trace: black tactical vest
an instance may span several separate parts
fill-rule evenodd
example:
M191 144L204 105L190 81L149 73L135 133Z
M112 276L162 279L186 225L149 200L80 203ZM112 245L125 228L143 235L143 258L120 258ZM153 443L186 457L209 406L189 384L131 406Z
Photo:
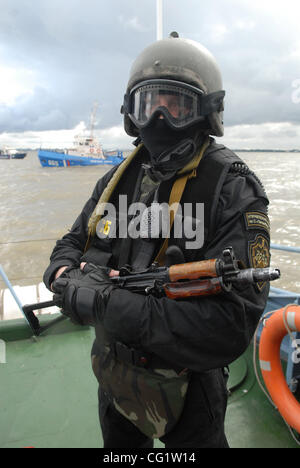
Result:
M193 217L197 217L194 208L197 203L204 203L204 242L202 247L194 250L184 250L185 239L173 238L171 230L169 245L178 245L183 251L186 262L204 259L207 244L213 239L216 228L216 216L218 204L224 183L229 173L237 173L246 177L255 186L258 197L267 198L261 183L255 175L239 157L225 146L216 144L213 138L204 155L197 169L197 176L188 181L180 203L190 203L193 207ZM124 251L130 248L130 240L126 239L110 238L100 239L95 235L88 250L81 260L118 269L123 266L122 257L128 259L128 255L124 255ZM111 222L118 224L119 212L119 194L127 194L128 205L132 202L137 187L136 187L142 165L147 159L144 148L142 148L126 170L114 191L110 201L116 208L117 218ZM171 190L176 176L170 180L162 183L159 190L159 203L168 203ZM156 240L156 254L163 240Z

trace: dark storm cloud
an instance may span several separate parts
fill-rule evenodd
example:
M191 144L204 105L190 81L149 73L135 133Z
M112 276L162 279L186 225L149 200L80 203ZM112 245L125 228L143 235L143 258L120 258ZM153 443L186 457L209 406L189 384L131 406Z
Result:
M0 105L0 132L13 132L51 130L72 128L82 120L88 121L89 112L95 100L99 101L98 128L106 128L121 123L120 108L131 64L137 54L156 37L156 0L63 0L0 0L1 11L0 22L0 59L3 66L33 70L37 83L32 93L19 97L13 105ZM164 36L172 30L178 30L183 36L200 41L214 53L223 72L226 94L226 110L225 117L227 125L248 124L257 124L265 122L299 122L300 107L292 102L292 82L300 77L298 31L295 20L296 12L286 9L284 18L279 15L277 10L260 7L258 1L213 0L209 3L196 0L164 0Z
M84 1L73 0L61 2L56 0L37 2L33 0L23 1L1 0L1 10L5 12L0 18L0 56L2 65L18 68L20 66L34 70L41 83L33 90L33 94L18 99L14 106L0 105L0 131L48 130L73 127L81 120L87 120L93 103L96 99L100 103L99 118L101 125L108 127L121 121L120 110L130 64L139 49L151 41L155 33L155 8L151 8L149 16L143 8L143 13L150 22L143 27L138 21L133 7L140 3L135 1L125 8L125 2L118 1L102 2L90 0Z

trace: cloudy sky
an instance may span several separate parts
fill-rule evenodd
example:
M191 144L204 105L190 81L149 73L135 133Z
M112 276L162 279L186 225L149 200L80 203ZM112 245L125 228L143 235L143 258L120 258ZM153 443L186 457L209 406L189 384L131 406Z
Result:
M0 0L0 146L32 147L45 146L59 147L71 145L73 136L89 124L89 117L94 101L99 103L96 132L105 147L130 147L132 139L124 133L120 109L131 65L137 54L156 39L156 0ZM290 0L163 0L164 19L163 24L164 38L174 29L183 37L199 41L214 54L221 67L226 92L225 135L223 142L233 148L300 148L300 0Z

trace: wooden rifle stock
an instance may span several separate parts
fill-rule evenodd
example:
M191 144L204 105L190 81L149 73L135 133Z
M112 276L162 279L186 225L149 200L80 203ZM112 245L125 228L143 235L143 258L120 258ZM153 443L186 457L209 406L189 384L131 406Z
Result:
M219 278L207 278L209 279L195 281L191 281L179 283L170 283L163 286L164 291L167 297L171 299L182 299L187 297L200 296L204 296L215 295L219 293L223 290L222 284L222 280Z

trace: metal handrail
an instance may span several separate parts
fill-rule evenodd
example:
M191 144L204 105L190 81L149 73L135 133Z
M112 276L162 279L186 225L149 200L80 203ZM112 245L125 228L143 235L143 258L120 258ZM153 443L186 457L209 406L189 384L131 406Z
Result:
M14 289L5 273L3 268L1 264L0 265L0 275L3 279L5 283L12 295L20 310L23 314L22 304L14 290Z
M295 293L287 290L276 288L272 286L270 288L270 293L276 294L277 295L295 298L299 299L300 295L299 293ZM271 243L270 245L271 249L296 253L300 253L300 248L298 247L285 246Z
M277 244L271 243L270 248L276 250L287 251L296 253L300 253L300 247L297 247L285 246Z
M271 286L270 289L270 293L277 295L294 298L300 298L300 293L298 293L284 289L278 288Z
M7 276L1 264L0 265L0 275L3 279L16 303L21 312L29 326L31 327L31 326L28 319L24 313L22 304L14 289Z

